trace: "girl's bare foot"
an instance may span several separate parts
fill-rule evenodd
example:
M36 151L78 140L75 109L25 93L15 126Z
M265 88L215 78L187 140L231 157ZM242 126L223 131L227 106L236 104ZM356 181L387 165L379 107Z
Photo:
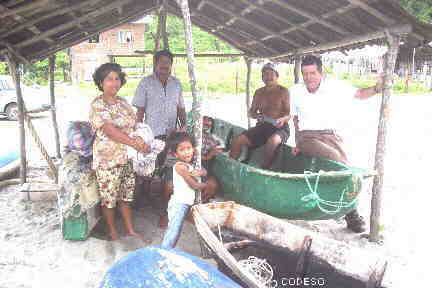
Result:
M143 241L144 242L145 242L144 237L143 235L134 231L131 231L127 233L127 236L137 238Z
M162 229L166 229L168 225L168 216L166 215L162 215L161 217L160 215L159 222L159 227Z

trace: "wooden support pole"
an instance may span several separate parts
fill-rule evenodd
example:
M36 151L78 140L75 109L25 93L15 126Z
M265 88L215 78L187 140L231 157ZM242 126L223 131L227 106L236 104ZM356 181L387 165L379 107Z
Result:
M165 0L163 0L161 14L161 31L163 43L163 49L168 50L169 50L169 44L167 32L167 1Z
M55 93L54 75L55 69L55 61L56 57L55 54L54 54L49 57L49 71L50 87L51 115L54 132L55 136L56 150L56 156L59 160L61 158L60 149L60 139L58 125L56 116Z
M252 60L251 58L245 57L246 66L247 66L246 85L246 105L247 110L246 112L247 114L248 130L251 126L251 120L249 116L249 110L251 105L250 94L250 84L251 76Z
M10 73L13 78L15 84L17 97L18 107L18 117L20 140L20 158L21 162L20 173L20 183L22 184L26 183L27 173L26 147L25 131L24 122L24 105L20 83L20 77L17 60L10 54L6 55L8 62L9 68Z
M202 126L201 103L201 97L197 96L196 80L194 68L194 54L192 34L192 26L190 17L190 13L188 4L188 0L176 0L181 9L183 15L185 36L187 50L188 60L188 69L192 93L193 99L192 109L193 119L194 124L193 129L194 137L197 144L196 163L196 167L200 169L201 167L201 157L202 135Z
M382 94L382 99L380 111L380 116L378 128L378 133L376 146L375 163L375 169L377 172L377 176L375 176L373 183L371 204L370 227L370 232L369 241L374 242L379 242L379 231L381 207L381 197L384 178L384 162L386 145L387 129L387 125L390 115L390 100L393 75L400 42L400 36L387 33L387 38L389 45L389 49L386 55L384 67L385 71L384 82L384 88Z
M296 55L295 59L294 74L294 82L295 84L299 83L300 79L301 65L301 57L300 55Z

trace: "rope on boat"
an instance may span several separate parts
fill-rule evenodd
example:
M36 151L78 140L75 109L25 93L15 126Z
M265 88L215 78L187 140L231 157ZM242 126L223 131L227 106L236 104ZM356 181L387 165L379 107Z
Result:
M272 280L273 276L273 269L265 259L261 259L254 256L250 256L246 259L241 260L238 262L240 266L247 270L259 283L265 287L271 287Z
M336 214L340 212L342 208L347 208L354 204L357 200L357 197L350 201L342 201L348 189L347 188L343 189L343 190L338 201L331 201L322 199L318 193L318 187L319 179L321 174L321 170L317 175L317 173L313 173L309 171L305 171L304 176L307 185L311 193L307 195L302 197L301 200L306 202L310 202L310 206L314 207L316 206L323 212L327 214L332 215ZM313 189L308 177L309 177L313 174L314 177L316 174L316 179ZM332 210L331 209L327 209L322 205L336 208Z

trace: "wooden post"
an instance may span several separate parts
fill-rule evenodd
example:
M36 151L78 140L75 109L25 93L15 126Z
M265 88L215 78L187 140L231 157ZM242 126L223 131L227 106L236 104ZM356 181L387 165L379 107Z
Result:
M21 162L20 173L20 183L22 184L26 183L27 170L26 155L25 127L24 126L24 115L25 111L24 109L24 105L20 83L20 76L17 63L15 58L10 54L8 54L7 57L9 68L10 73L13 78L15 84L17 97L18 107L18 118L20 138L20 158Z
M165 50L169 50L169 44L167 32L167 1L165 0L163 0L161 14L161 31L163 42L163 47Z
M61 158L60 149L60 139L59 134L58 125L56 117L55 100L54 82L55 62L56 56L54 54L49 57L49 72L50 84L51 116L55 135L56 151L56 156L59 160Z
M387 38L389 45L389 49L386 55L384 69L385 73L384 80L384 88L382 94L382 101L380 111L380 116L378 128L378 133L376 146L375 163L375 170L379 173L375 177L373 183L371 204L370 227L370 232L369 241L374 242L379 242L379 230L381 207L381 198L384 176L384 163L387 132L387 122L390 116L390 99L394 69L399 48L400 36L387 33Z
M246 105L247 110L246 112L247 114L248 130L251 126L251 120L249 116L249 110L251 105L250 94L250 87L251 73L252 59L248 57L244 57L247 67L246 88Z
M192 109L194 126L193 127L193 131L195 140L197 144L196 163L196 167L201 170L201 157L202 135L202 126L201 103L201 97L197 96L196 80L194 68L194 53L192 37L192 27L188 3L188 0L176 0L181 9L183 15L185 36L186 44L187 48L188 62L188 69L192 93L193 99Z
M295 58L294 75L294 82L295 84L299 83L300 79L301 65L301 59L300 55L297 55Z

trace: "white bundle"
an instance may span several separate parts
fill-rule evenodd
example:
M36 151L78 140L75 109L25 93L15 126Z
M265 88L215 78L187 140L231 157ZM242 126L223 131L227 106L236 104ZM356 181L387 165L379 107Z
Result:
M154 138L151 128L146 124L142 123L138 123L135 130L130 135L130 137L136 137L138 136L142 138L146 144L150 145L150 153L141 153L129 146L127 148L128 157L133 160L133 166L134 170L138 175L143 176L149 176L154 172L157 155L163 150L165 146L165 142Z

